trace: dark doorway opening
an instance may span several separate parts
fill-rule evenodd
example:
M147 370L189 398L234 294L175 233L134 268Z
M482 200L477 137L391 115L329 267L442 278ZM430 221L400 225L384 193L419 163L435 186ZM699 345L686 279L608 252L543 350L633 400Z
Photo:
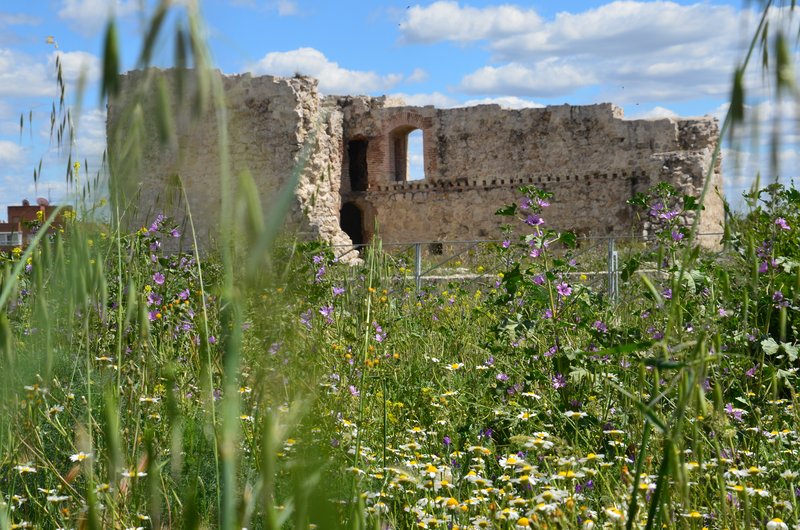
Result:
M351 239L354 245L362 245L366 242L364 240L363 223L363 215L361 209L356 205L352 203L345 203L342 208L340 214L340 227Z
M349 175L351 191L366 191L368 183L367 164L367 154L368 140L352 140L348 142Z

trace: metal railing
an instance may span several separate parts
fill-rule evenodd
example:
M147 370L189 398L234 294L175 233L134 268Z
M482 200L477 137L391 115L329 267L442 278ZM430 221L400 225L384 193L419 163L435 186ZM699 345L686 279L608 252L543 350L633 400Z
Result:
M460 280L475 280L487 277L486 273L470 272L461 267L460 259L484 246L501 244L503 240L489 239L479 240L446 240L397 243L381 242L381 246L388 255L410 256L413 266L407 279L412 279L417 290L422 289L423 281ZM638 245L638 250L645 250L653 240L644 236L614 236L582 236L576 239L579 243L577 252L571 255L571 259L587 258L588 264L596 268L573 272L572 275L584 275L592 277L588 285L596 285L605 277L605 290L610 300L614 303L619 302L621 273L620 264L620 243L629 242L628 249ZM338 246L334 248L347 248L339 256L344 256L352 252L358 252L371 245L362 245ZM722 237L722 232L696 234L699 237ZM479 256L486 258L490 253L482 252ZM646 269L645 272L656 272L658 269ZM441 271L443 274L433 275L434 271ZM447 265L455 266L448 270Z

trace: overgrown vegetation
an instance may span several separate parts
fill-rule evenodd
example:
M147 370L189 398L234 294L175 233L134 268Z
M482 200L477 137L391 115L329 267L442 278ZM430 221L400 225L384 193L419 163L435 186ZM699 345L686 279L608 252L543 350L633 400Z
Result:
M0 338L4 374L0 419L0 528L555 528L632 527L785 529L798 523L798 309L800 293L800 191L775 184L749 193L750 213L731 220L719 249L700 251L688 215L703 203L662 184L631 202L648 222L651 241L623 264L619 301L587 282L571 235L547 230L549 193L523 187L518 203L502 210L509 222L481 269L492 269L491 281L430 285L417 292L406 265L383 252L378 242L365 250L360 266L344 265L323 245L274 243L287 197L266 218L253 203L235 200L226 166L226 137L221 127L223 226L248 226L243 234L224 234L217 254L166 252L182 229L162 214L134 232L126 230L143 108L135 97L123 134L110 137L111 223L98 224L70 218L63 234L49 234L44 218L34 244L2 258ZM223 120L225 111L202 45L200 20L192 5L175 33L176 55L190 77L198 109L212 104ZM104 94L115 97L117 68L115 25L107 29ZM147 66L170 4L161 2L147 34L140 64ZM783 62L778 87L791 88ZM161 116L162 134L171 135L169 116ZM753 43L768 39L763 25ZM246 192L251 184L244 175L238 185Z

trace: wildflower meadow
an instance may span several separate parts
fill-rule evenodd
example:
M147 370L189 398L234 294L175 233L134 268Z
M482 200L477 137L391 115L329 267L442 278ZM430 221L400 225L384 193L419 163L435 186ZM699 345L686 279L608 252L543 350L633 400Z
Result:
M469 254L464 275L416 285L409 253L384 250L378 237L350 264L340 259L343 250L280 233L287 197L276 197L274 213L236 195L253 183L221 170L223 226L246 226L242 231L223 235L211 252L177 244L194 238L191 221L178 225L169 212L154 212L145 226L130 226L124 199L136 167L135 125L109 137L107 202L97 199L98 187L80 197L59 230L51 230L53 219L37 218L34 242L0 257L0 351L3 373L0 404L0 528L127 529L173 528L274 529L570 529L575 528L800 529L800 434L798 430L798 337L800 297L800 190L775 184L752 188L745 213L730 212L723 232L701 246L695 229L703 201L662 183L629 201L649 235L621 253L617 295L587 275L597 267L582 251L583 240L548 227L548 208L558 195L532 187L520 188L517 202L493 213L504 220L496 239ZM192 11L178 42L191 59L198 104L221 109L198 32L200 21ZM114 97L116 38L113 20L107 30L103 93ZM142 52L144 66L165 19L156 12ZM734 91L732 120L741 101Z

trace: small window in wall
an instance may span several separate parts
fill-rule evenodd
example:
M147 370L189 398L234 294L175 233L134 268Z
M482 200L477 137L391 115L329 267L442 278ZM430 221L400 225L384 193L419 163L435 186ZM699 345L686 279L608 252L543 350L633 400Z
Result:
M345 203L340 212L340 227L350 238L354 245L363 245L365 242L363 227L363 215L361 210L355 203Z
M417 180L421 180L425 179L424 166L423 131L409 126L406 126L395 129L390 136L393 158L393 168L394 180L400 182Z
M423 132L419 129L415 129L408 134L408 164L407 181L425 180L423 142Z
M352 140L348 142L349 177L351 191L366 191L368 184L367 152L368 142L365 138L357 140Z

